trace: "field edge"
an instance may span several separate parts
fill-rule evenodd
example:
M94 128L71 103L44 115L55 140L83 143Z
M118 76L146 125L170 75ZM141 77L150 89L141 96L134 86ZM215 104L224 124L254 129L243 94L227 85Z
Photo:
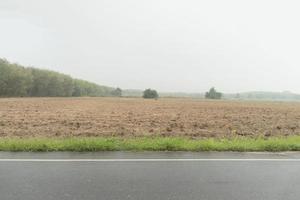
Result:
M264 151L272 152L285 151L300 151L300 136L291 136L287 137L255 138L257 139L241 137L226 139L193 139L182 137L146 137L128 138L112 137L108 138L102 137L82 137L60 138L0 138L0 151L6 151L43 152L65 151L84 152L109 151L197 151L235 151L239 152Z

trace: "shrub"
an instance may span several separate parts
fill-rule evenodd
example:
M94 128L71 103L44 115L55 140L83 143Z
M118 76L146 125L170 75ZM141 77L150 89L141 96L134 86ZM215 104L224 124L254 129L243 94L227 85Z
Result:
M157 99L159 97L157 91L155 90L150 89L146 89L143 93L143 98L150 99Z
M207 99L221 99L222 97L222 93L216 91L216 90L214 87L210 89L209 92L206 92L205 97Z

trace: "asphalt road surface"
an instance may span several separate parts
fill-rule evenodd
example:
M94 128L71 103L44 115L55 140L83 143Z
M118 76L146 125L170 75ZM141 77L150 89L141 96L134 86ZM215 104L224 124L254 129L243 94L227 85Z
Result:
M0 200L127 200L217 200L283 200L300 200L300 153L282 153L278 154L256 153L200 153L168 152L154 153L148 152L140 153L118 152L109 152L105 153L0 153Z

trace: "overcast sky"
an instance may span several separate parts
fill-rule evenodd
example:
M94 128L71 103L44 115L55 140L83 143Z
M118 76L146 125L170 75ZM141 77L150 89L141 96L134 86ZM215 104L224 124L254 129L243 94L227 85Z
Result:
M0 0L0 57L23 65L51 69L100 84L125 88L145 89L149 87L164 91L202 92L213 86L224 92L237 92L257 90L278 91L287 90L300 93L300 28L299 24L300 14L300 1L280 0L152 0Z

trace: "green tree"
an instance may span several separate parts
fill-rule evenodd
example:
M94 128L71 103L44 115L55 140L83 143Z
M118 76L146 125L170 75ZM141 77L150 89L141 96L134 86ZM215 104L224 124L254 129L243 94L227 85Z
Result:
M32 78L31 73L26 70L25 68L20 66L16 64L11 64L7 61L2 59L0 59L0 96L12 97L23 96L28 96L28 91L29 91L32 84Z
M81 96L112 96L112 92L116 89L109 87L103 86L83 80L75 79L67 75L52 71L48 70L44 70L33 68L26 68L20 65L10 63L4 59L0 59L0 96L5 97L31 96L42 97L50 96L53 97L60 96L58 97ZM116 95L120 94L120 90L116 90Z
M146 89L143 93L143 98L150 99L157 99L159 96L156 90L148 89Z
M208 99L221 99L222 97L222 93L216 91L216 90L213 86L207 93L206 91L205 98Z

